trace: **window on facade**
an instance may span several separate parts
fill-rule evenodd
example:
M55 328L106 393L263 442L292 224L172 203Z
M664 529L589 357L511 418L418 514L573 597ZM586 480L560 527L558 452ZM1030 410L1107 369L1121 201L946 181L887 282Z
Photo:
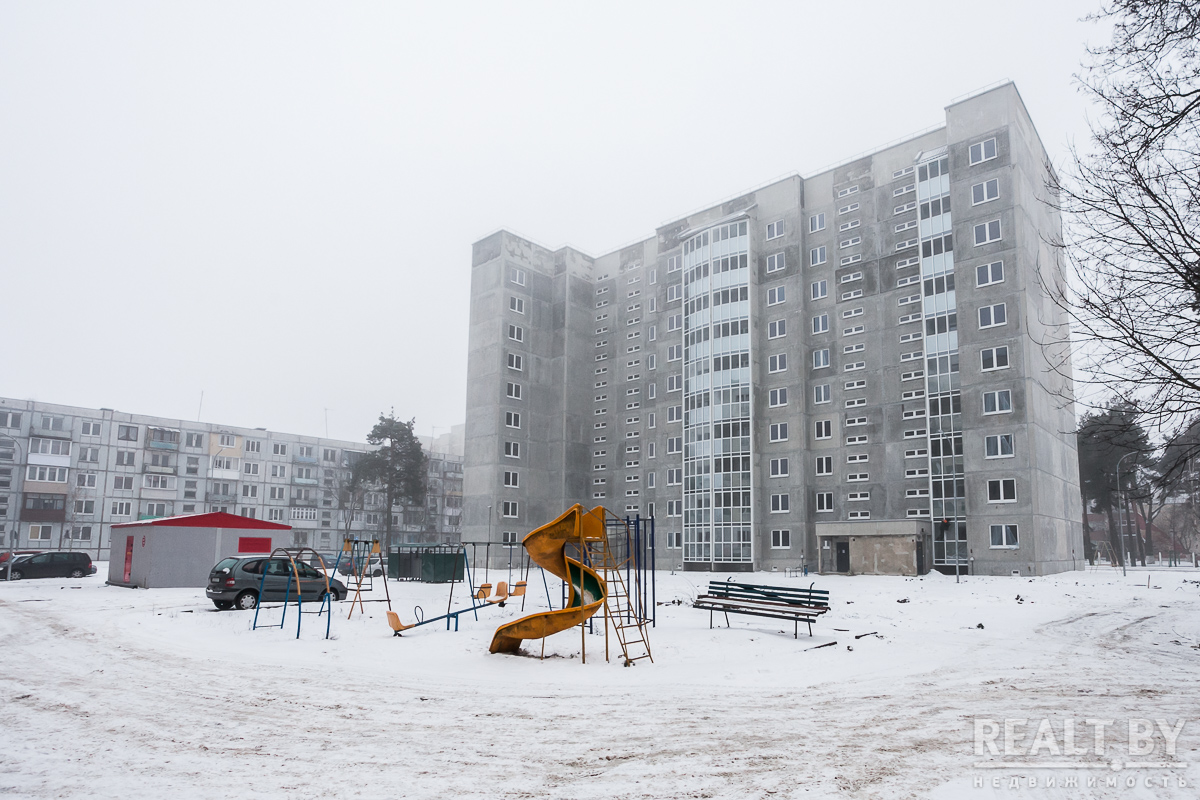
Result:
M787 367L786 353L783 353L769 356L768 365L768 373L776 373L786 371Z
M1006 314L1006 304L1002 303L994 305L981 307L978 311L979 325L980 329L1005 325L1007 321Z
M768 324L768 339L774 339L784 337L786 334L786 320L781 319L781 320L770 321Z
M514 324L508 324L508 338L514 341L522 342L524 332L522 327Z
M1014 439L1013 434L998 434L985 437L985 457L990 458L1002 458L1014 456Z
M827 248L823 245L810 250L810 266L817 266L823 264L827 261Z
M790 530L785 529L771 530L771 549L785 549L791 547L790 536Z
M784 253L781 252L767 256L766 271L770 273L783 270L786 266Z
M519 286L525 286L526 282L526 273L524 270L516 268L510 268L509 277L512 283Z
M136 426L120 425L118 428L118 440L125 441L138 441L138 429Z
M996 158L997 154L996 138L992 138L969 146L969 160L971 165L973 165Z
M1001 240L1001 223L999 219L973 226L973 230L974 242L975 246L979 246Z
M995 479L987 481L988 503L1012 502L1016 501L1015 479Z
M790 498L788 494L775 494L770 496L771 509L771 513L787 513L790 509Z
M771 442L775 442L786 441L788 437L788 423L774 423L769 426L769 438Z
M830 366L830 357L828 349L813 350L813 369L826 368Z
M785 286L777 286L769 289L767 295L767 305L775 305L783 303L785 300Z
M502 501L502 516L506 518L516 518L519 514L518 501Z
M522 388L520 384L509 382L506 385L506 397L513 399L522 399Z
M1002 347L988 348L981 350L981 371L987 371L1005 369L1009 367L1009 358L1007 345Z
M507 354L507 364L508 368L517 371L523 371L523 359L521 355L512 353Z
M830 385L826 384L814 386L814 403L818 404L829 403L831 399Z
M819 213L809 217L809 227L810 233L814 233L824 229L825 227L825 213Z
M833 475L832 456L820 456L815 459L815 475Z
M821 512L830 512L834 511L833 500L833 492L818 492L816 495L816 511Z
M778 220L767 224L766 229L766 239L769 240L783 236L784 232L784 224L782 220Z
M786 387L782 387L769 390L769 407L778 407L785 406L788 401L788 391Z
M990 526L990 539L992 548L1017 548L1019 545L1018 534L1018 526L1015 524L995 524Z
M789 475L789 458L770 459L770 477L785 477Z
M509 307L511 311L521 314L525 314L525 302L523 298L512 296L509 297Z
M1004 281L1004 270L1002 261L998 261L987 264L980 265L976 268L977 280L977 288Z
M815 439L828 439L832 438L832 420L817 420L815 423Z
M818 300L827 297L828 293L828 281L822 280L811 283L811 299Z
M1012 411L1011 390L997 390L983 393L983 414L989 414L1008 413Z
M976 205L997 199L999 195L998 186L998 179L991 179L981 183L975 184L971 187L972 200L972 204Z
M504 444L504 453L505 457L514 458L520 458L520 442L506 441Z
M514 428L520 428L520 412L509 412L505 413L505 423L507 427Z
M519 474L514 471L505 471L503 478L503 486L511 488L515 488L519 487Z

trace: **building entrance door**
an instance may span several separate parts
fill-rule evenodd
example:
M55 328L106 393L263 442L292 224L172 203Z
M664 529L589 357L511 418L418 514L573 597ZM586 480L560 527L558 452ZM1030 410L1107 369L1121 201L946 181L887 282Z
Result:
M850 565L849 547L848 542L835 542L835 571L841 573L849 573Z

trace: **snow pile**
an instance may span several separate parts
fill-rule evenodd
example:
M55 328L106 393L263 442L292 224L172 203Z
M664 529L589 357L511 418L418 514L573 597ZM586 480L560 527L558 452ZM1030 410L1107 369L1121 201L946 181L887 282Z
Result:
M8 734L0 755L0 794L27 797L205 798L210 797L545 797L606 798L865 796L1074 797L1045 787L1013 789L1009 779L1030 771L983 769L974 751L975 719L1188 719L1200 713L1200 588L1195 571L1157 571L1148 590L1145 573L1081 572L1040 579L923 577L742 576L748 581L829 589L832 611L796 639L788 622L731 615L731 627L688 605L714 575L659 574L657 624L649 633L655 662L624 669L617 657L606 663L602 625L589 634L573 629L541 643L527 641L523 657L487 653L495 626L548 605L540 575L531 575L523 613L520 601L463 615L458 633L437 622L393 638L384 618L385 603L369 602L347 621L350 603L340 602L327 641L324 620L307 613L297 641L293 605L283 628L249 629L253 612L217 612L198 590L132 590L105 586L97 577L0 584L0 728ZM1195 767L1122 772L1120 789L1096 788L1090 796L1137 796L1124 779L1169 775L1168 787L1136 789L1148 797L1195 797ZM418 604L427 619L446 612L449 586L390 582L393 607L409 623ZM1179 738L1177 760L1199 762L1200 719ZM1096 776L1102 770L1042 770L1036 779ZM263 608L259 625L280 621L281 608ZM1096 764L1123 756L1114 738ZM467 601L460 585L453 606Z

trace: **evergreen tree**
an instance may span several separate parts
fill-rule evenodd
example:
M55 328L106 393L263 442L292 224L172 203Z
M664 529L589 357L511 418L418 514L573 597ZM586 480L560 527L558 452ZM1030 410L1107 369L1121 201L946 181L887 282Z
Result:
M397 420L393 411L386 415L381 414L378 422L367 436L368 443L379 448L360 459L357 470L362 480L379 486L385 496L385 539L388 553L393 545L393 508L397 505L424 505L427 485L427 457L414 433L415 419L407 421Z

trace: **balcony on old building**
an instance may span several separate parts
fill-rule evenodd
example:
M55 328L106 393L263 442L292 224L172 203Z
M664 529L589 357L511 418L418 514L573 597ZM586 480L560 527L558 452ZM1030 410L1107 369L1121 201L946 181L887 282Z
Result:
M22 521L33 522L65 522L66 496L58 494L47 494L25 493L20 516Z
M181 436L180 430L153 427L149 427L146 436L146 448L156 450L178 450Z

